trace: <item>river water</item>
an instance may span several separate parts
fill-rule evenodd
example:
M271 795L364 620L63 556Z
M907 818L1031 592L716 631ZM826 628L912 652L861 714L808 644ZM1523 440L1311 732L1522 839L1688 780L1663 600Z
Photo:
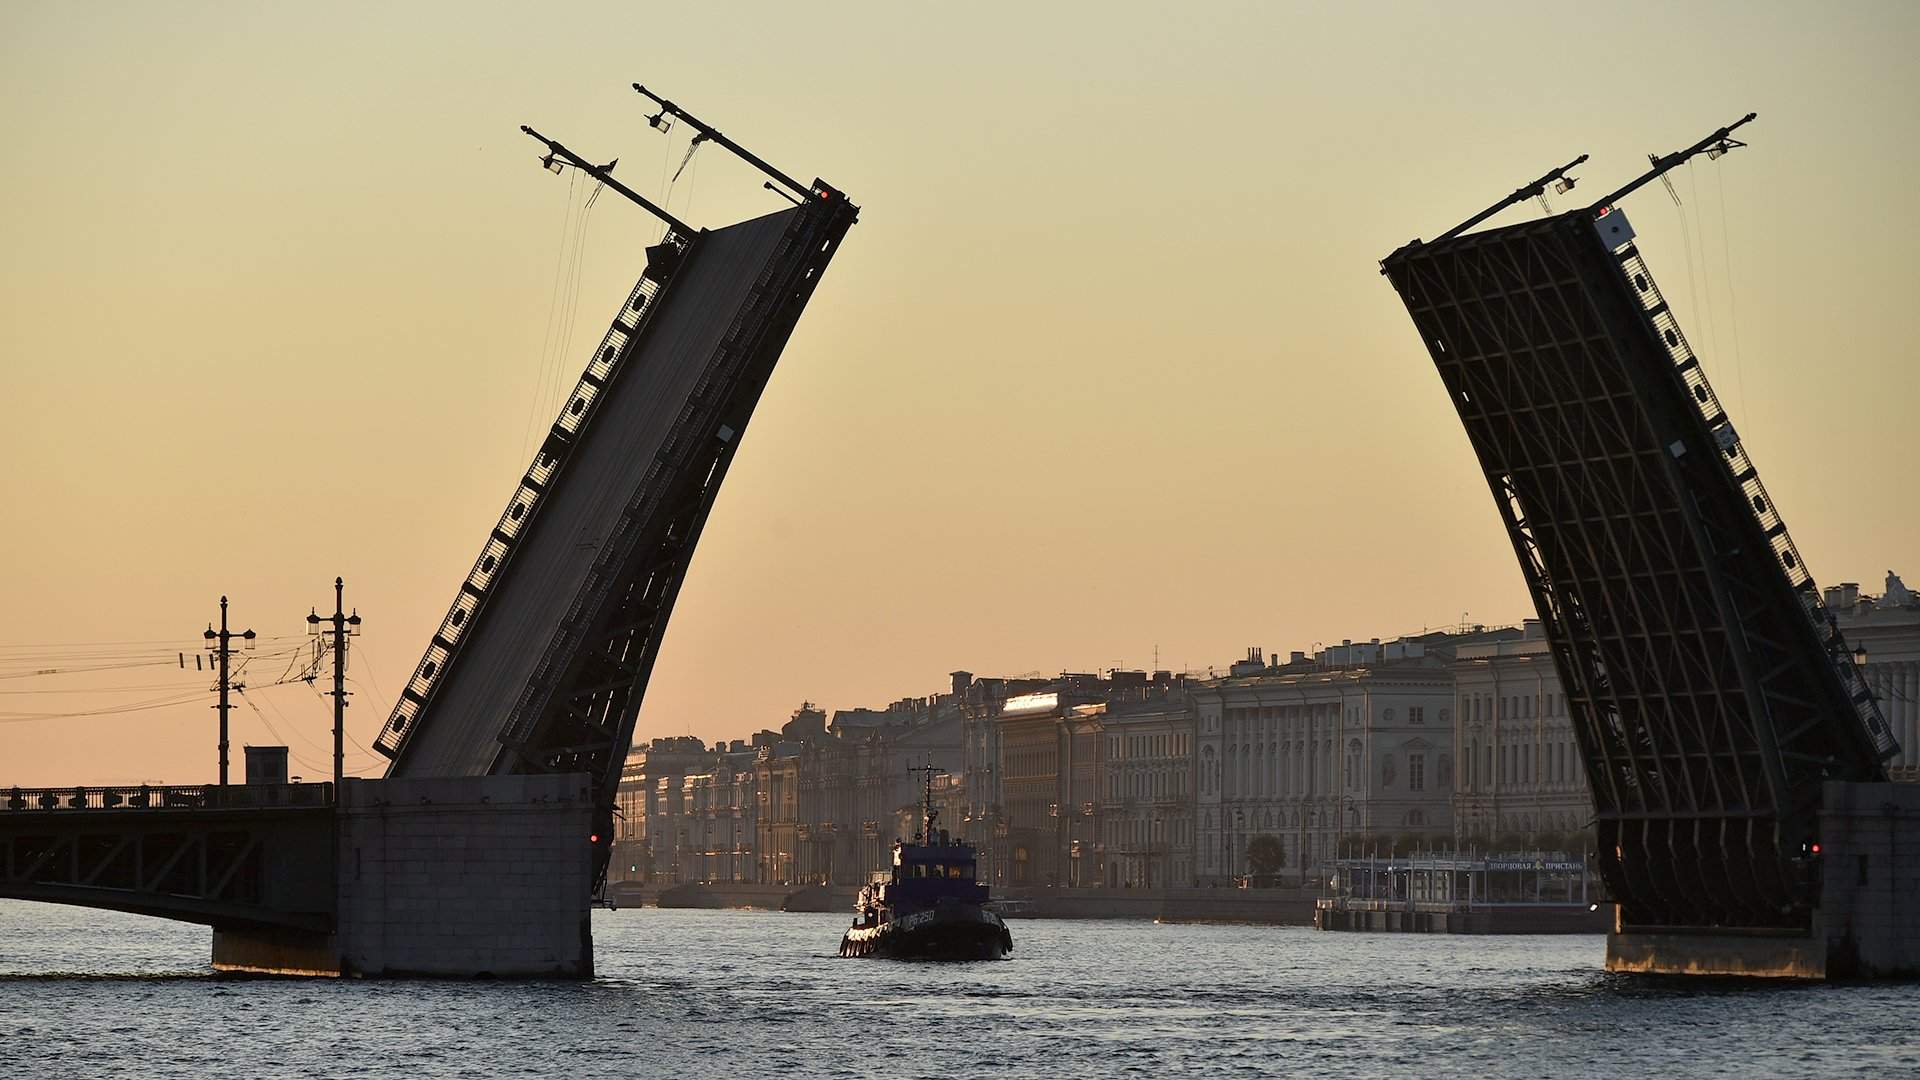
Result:
M1124 1076L1519 1077L1920 1075L1919 985L1840 986L1607 976L1601 937L1469 937L1326 934L1311 929L1105 921L1015 921L1013 959L953 966L837 957L841 916L642 909L595 912L598 979L586 984L550 983L227 979L211 975L205 928L94 911L0 901L0 1077L182 1076L635 1077L1103 1077Z

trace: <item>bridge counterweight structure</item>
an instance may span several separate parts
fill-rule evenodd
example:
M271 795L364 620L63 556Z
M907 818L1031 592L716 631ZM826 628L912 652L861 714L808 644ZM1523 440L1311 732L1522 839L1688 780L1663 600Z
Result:
M615 793L645 689L685 570L757 401L798 319L858 211L839 191L817 180L797 206L735 225L691 234L675 220L596 351L488 539L374 746L392 759L389 778L586 772L595 788L595 883L603 877L611 848ZM610 183L601 170L528 128L561 157Z
M1403 299L1469 437L1547 634L1595 801L1599 864L1626 929L1713 928L1805 932L1820 896L1815 850L1824 782L1883 780L1882 762L1895 750L1890 733L1738 436L1646 266L1622 212L1598 205L1525 224L1409 244L1383 260L1383 270Z

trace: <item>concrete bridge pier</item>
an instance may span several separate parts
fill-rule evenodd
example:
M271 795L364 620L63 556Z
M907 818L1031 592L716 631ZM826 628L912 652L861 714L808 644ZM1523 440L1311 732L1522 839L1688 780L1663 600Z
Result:
M1761 931L1738 933L1636 931L1616 924L1608 939L1606 965L1610 971L1674 974L1833 979L1913 978L1920 975L1920 785L1905 783L1861 783L1830 781L1823 785L1817 862L1821 899L1809 932Z
M340 791L335 844L335 929L330 935L276 927L216 927L213 937L213 965L220 971L329 976L404 977L591 978L593 971L590 923L592 798L588 776L572 775L346 780Z

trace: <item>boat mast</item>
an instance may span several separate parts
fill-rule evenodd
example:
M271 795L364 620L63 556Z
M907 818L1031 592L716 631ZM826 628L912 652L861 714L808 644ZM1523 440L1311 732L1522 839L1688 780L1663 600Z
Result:
M916 842L933 843L933 827L938 813L932 808L931 795L931 784L935 774L946 774L948 770L931 764L930 760L925 766L908 766L909 773L924 773L923 788L923 832L915 837Z

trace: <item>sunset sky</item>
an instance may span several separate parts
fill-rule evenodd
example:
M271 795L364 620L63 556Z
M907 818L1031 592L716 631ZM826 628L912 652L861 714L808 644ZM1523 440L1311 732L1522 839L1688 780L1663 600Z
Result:
M309 607L330 605L335 574L363 616L349 731L369 744L571 381L641 268L660 225L608 193L574 231L584 190L541 170L524 122L568 143L696 225L719 226L780 207L749 168L707 146L668 191L688 133L654 134L631 81L658 89L801 180L822 176L864 207L768 387L682 592L638 733L737 737L780 722L803 700L850 708L938 690L955 667L985 673L1224 665L1255 644L1269 652L1532 614L1458 419L1377 260L1413 236L1432 237L1550 167L1589 152L1576 206L1751 109L1750 148L1673 173L1682 208L1653 184L1625 208L1819 582L1920 579L1915 347L1920 5L797 5L11 4L0 7L0 454L0 783L200 782L215 771L212 696L190 657L223 592L264 640L234 721L234 747L291 742L297 773L324 775L328 705L294 675ZM349 771L376 774L385 761L356 750Z

